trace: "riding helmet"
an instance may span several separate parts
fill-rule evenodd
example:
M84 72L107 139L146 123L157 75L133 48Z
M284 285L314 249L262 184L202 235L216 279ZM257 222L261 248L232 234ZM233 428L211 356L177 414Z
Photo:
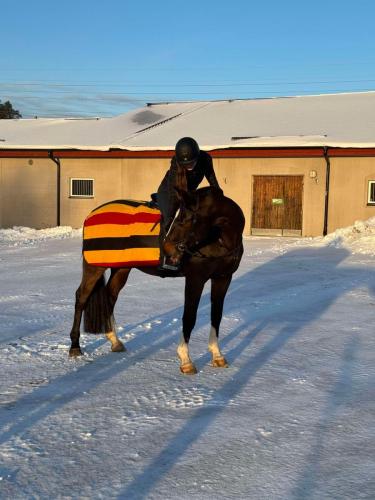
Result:
M176 145L175 149L175 153L177 161L180 165L187 166L192 163L197 161L199 156L200 150L197 142L192 138L188 137L184 137L179 140Z

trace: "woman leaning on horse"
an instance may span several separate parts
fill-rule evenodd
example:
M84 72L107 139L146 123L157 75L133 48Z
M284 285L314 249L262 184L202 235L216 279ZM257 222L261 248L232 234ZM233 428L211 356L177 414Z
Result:
M175 154L171 160L171 164L160 185L157 192L157 202L162 215L160 234L160 242L162 243L175 216L180 205L180 201L175 187L187 191L195 191L205 177L211 187L220 188L214 170L211 156L206 151L201 151L197 142L193 138L185 137L179 140L175 147ZM170 269L174 266L166 265L161 244L161 267L165 269Z

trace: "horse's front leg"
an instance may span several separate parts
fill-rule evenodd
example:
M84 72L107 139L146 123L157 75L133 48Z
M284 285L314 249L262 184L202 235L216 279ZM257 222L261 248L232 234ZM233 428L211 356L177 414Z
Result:
M185 300L183 318L183 330L180 342L178 346L177 351L180 361L180 369L183 374L196 374L197 370L189 355L189 349L188 345L191 333L195 325L196 321L198 306L205 282L197 277L193 278L187 277L185 284Z
M208 348L212 356L212 366L221 368L228 366L227 362L220 350L218 341L219 331L223 311L224 299L232 279L232 275L212 279L211 288L211 327Z

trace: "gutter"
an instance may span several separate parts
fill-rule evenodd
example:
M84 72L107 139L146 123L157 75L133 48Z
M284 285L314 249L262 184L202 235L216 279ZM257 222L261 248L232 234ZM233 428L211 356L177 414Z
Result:
M328 231L328 220L329 200L330 178L330 158L328 154L328 148L326 145L323 149L324 153L324 157L326 162L326 177L325 198L324 220L323 232L323 236L326 236Z
M57 220L56 225L59 227L61 224L61 168L60 159L54 156L54 152L52 150L48 151L48 156L57 166L57 174L56 181L57 193L56 206Z

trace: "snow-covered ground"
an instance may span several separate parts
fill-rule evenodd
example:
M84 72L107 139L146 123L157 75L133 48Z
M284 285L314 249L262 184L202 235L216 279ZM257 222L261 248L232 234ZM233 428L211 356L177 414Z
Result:
M103 336L82 335L84 358L68 359L69 335L73 313L74 293L81 277L80 232L66 227L40 231L23 228L0 230L0 498L9 499L218 499L375 499L375 234L374 219L337 232L325 238L306 239L248 238L245 242L245 255L227 296L221 331L221 347L230 365L227 369L213 369L206 351L209 331L209 288L205 289L190 350L200 372L195 376L181 376L175 350L180 336L184 279L157 279L134 270L117 304L117 327L129 352L113 354Z

